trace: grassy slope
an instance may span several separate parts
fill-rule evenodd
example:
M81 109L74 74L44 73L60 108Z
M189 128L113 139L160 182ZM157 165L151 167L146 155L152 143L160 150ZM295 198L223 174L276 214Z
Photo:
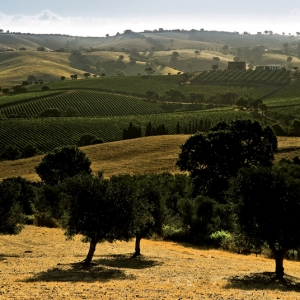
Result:
M156 136L130 140L107 143L84 147L81 148L92 161L92 169L94 173L103 170L106 177L114 175L127 173L131 174L150 173L160 173L165 171L175 173L180 171L175 165L181 145L186 141L189 135L169 135L167 136ZM20 176L36 181L40 179L35 172L35 166L42 160L42 155L27 159L22 159L15 161L6 161L0 162L0 179L16 176ZM287 158L292 158L299 154L300 142L300 138L278 137L280 153L276 154L276 159Z
M83 71L70 67L70 63L68 59L69 53L42 52L38 51L16 51L14 52L6 52L0 53L0 86L2 87L9 84L21 84L23 80L27 80L28 75L35 75L39 79L43 79L46 81L59 80L61 76L66 76L68 79L70 75L78 72L83 73Z

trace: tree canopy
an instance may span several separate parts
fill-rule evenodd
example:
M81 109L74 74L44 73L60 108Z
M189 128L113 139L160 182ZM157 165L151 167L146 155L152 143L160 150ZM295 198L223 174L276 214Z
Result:
M36 166L36 171L44 183L51 185L55 185L61 183L65 178L74 176L82 172L90 174L92 169L90 168L91 162L86 156L84 152L80 150L75 146L66 146L64 147L55 149L53 153L48 153L42 160L40 164Z
M289 249L298 249L300 246L300 232L298 227L300 210L300 184L299 175L296 180L294 175L296 167L298 175L300 171L299 165L289 170L287 168L283 169L277 166L272 168L267 168L263 167L253 168L241 169L233 183L232 194L233 201L236 205L236 213L238 222L240 229L255 246L260 246L267 243L273 253L276 264L275 273L278 278L282 278L284 274L283 261L284 256Z
M274 159L274 152L277 151L277 138L270 127L262 128L258 122L253 122L249 120L238 120L230 123L222 122L211 128L209 132L203 133L199 132L192 136L181 146L181 150L177 164L182 171L189 171L198 189L205 195L215 198L221 195L222 191L226 190L228 186L228 178L235 176L240 168L254 166L267 166L271 165Z

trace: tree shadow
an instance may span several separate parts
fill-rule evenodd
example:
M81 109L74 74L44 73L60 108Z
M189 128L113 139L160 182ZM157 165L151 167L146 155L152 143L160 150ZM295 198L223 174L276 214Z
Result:
M255 289L262 290L272 290L291 291L300 292L300 278L288 275L285 275L282 280L276 278L274 272L264 272L260 273L252 273L247 275L241 276L233 276L228 279L229 283L224 288L230 289L234 289L251 290Z
M51 282L91 282L95 281L106 282L112 280L123 280L128 279L132 280L136 278L132 275L126 275L124 271L117 269L106 268L97 264L93 264L89 266L86 266L81 263L76 263L72 264L60 264L56 267L40 273L33 277L24 281L27 282L36 282L40 281Z
M144 269L154 267L160 265L162 265L162 262L159 262L148 258L142 255L141 255L137 257L133 257L131 253L126 255L108 255L100 256L104 258L102 258L94 261L96 263L100 265L102 265L114 268L136 269Z
M0 252L0 261L7 260L7 258L14 257L15 258L19 258L20 256L21 255L13 254L1 254Z

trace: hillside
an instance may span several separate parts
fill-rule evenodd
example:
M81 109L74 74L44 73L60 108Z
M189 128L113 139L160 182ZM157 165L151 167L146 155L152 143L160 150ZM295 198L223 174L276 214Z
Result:
M33 75L37 77L37 79L42 79L45 81L58 81L62 75L69 78L70 74L79 73L83 73L82 71L70 66L69 53L62 53L38 51L9 51L0 53L0 86L2 87L14 84L20 84L27 79L29 75Z
M132 174L155 173L169 172L176 173L181 171L175 165L180 151L180 147L187 139L190 135L169 135L167 136L157 136L107 143L84 147L81 148L86 154L92 162L91 166L94 173L100 171L104 171L104 175L107 177L114 175L127 173ZM15 161L6 161L0 162L0 180L8 177L21 176L30 180L36 181L40 180L35 171L35 167L41 160L43 156L37 156L29 159L22 159ZM280 151L276 156L276 161L284 158L291 159L296 156L300 156L300 138L278 137L279 147Z
M18 236L0 236L1 281L0 292L1 299L34 299L38 300L51 299L57 300L66 299L78 300L87 299L185 299L210 299L217 300L241 299L248 300L261 299L265 300L274 299L299 299L299 291L300 263L293 261L284 261L286 273L284 282L273 280L274 260L263 256L245 255L230 253L224 251L203 249L192 245L156 240L142 240L141 247L143 256L139 259L130 258L134 249L134 241L128 242L102 243L98 245L94 258L94 265L90 267L83 267L80 263L86 256L88 249L88 244L81 242L81 236L77 236L72 240L67 241L61 229L51 229L43 227L27 226Z

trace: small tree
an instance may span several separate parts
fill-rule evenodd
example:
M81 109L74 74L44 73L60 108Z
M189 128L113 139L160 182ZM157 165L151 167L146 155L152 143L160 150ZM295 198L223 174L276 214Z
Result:
M91 76L91 74L87 72L83 74L86 80L87 79Z
M134 191L130 175L114 176L109 180L104 180L102 176L95 177L88 175L78 175L72 178L68 178L63 184L63 189L68 198L68 216L63 224L66 234L70 238L77 234L84 235L84 241L90 243L89 251L83 264L89 265L93 257L96 247L99 242L107 241L112 242L116 240L123 240L128 241L133 235L133 205Z
M65 76L61 76L61 81L64 81L65 80Z
M20 158L22 153L21 152L17 146L8 145L4 150L1 155L2 158L6 160L15 160Z
M93 134L88 133L83 135L82 135L77 143L78 146L86 146L91 145L91 142L97 137Z
M151 68L153 67L146 67L144 70L149 76L155 72L156 71Z
M283 260L287 250L300 248L300 232L298 228L300 209L300 179L295 179L288 172L280 170L280 168L276 167L274 168L256 168L242 169L235 180L233 186L233 200L236 204L236 212L241 230L256 247L261 246L265 243L268 244L273 253L275 261L275 273L277 278L282 279L284 275ZM300 167L298 165L298 175L300 171Z
M42 160L40 164L35 167L36 171L44 183L51 185L55 185L61 183L65 178L74 176L82 172L90 174L91 170L90 166L91 164L90 160L86 157L85 153L74 146L66 146L61 148L55 149L53 153L48 153Z
M0 234L18 234L22 230L25 219L21 206L17 199L20 195L21 188L20 185L10 181L4 181L0 183L0 208L1 206L0 213Z

